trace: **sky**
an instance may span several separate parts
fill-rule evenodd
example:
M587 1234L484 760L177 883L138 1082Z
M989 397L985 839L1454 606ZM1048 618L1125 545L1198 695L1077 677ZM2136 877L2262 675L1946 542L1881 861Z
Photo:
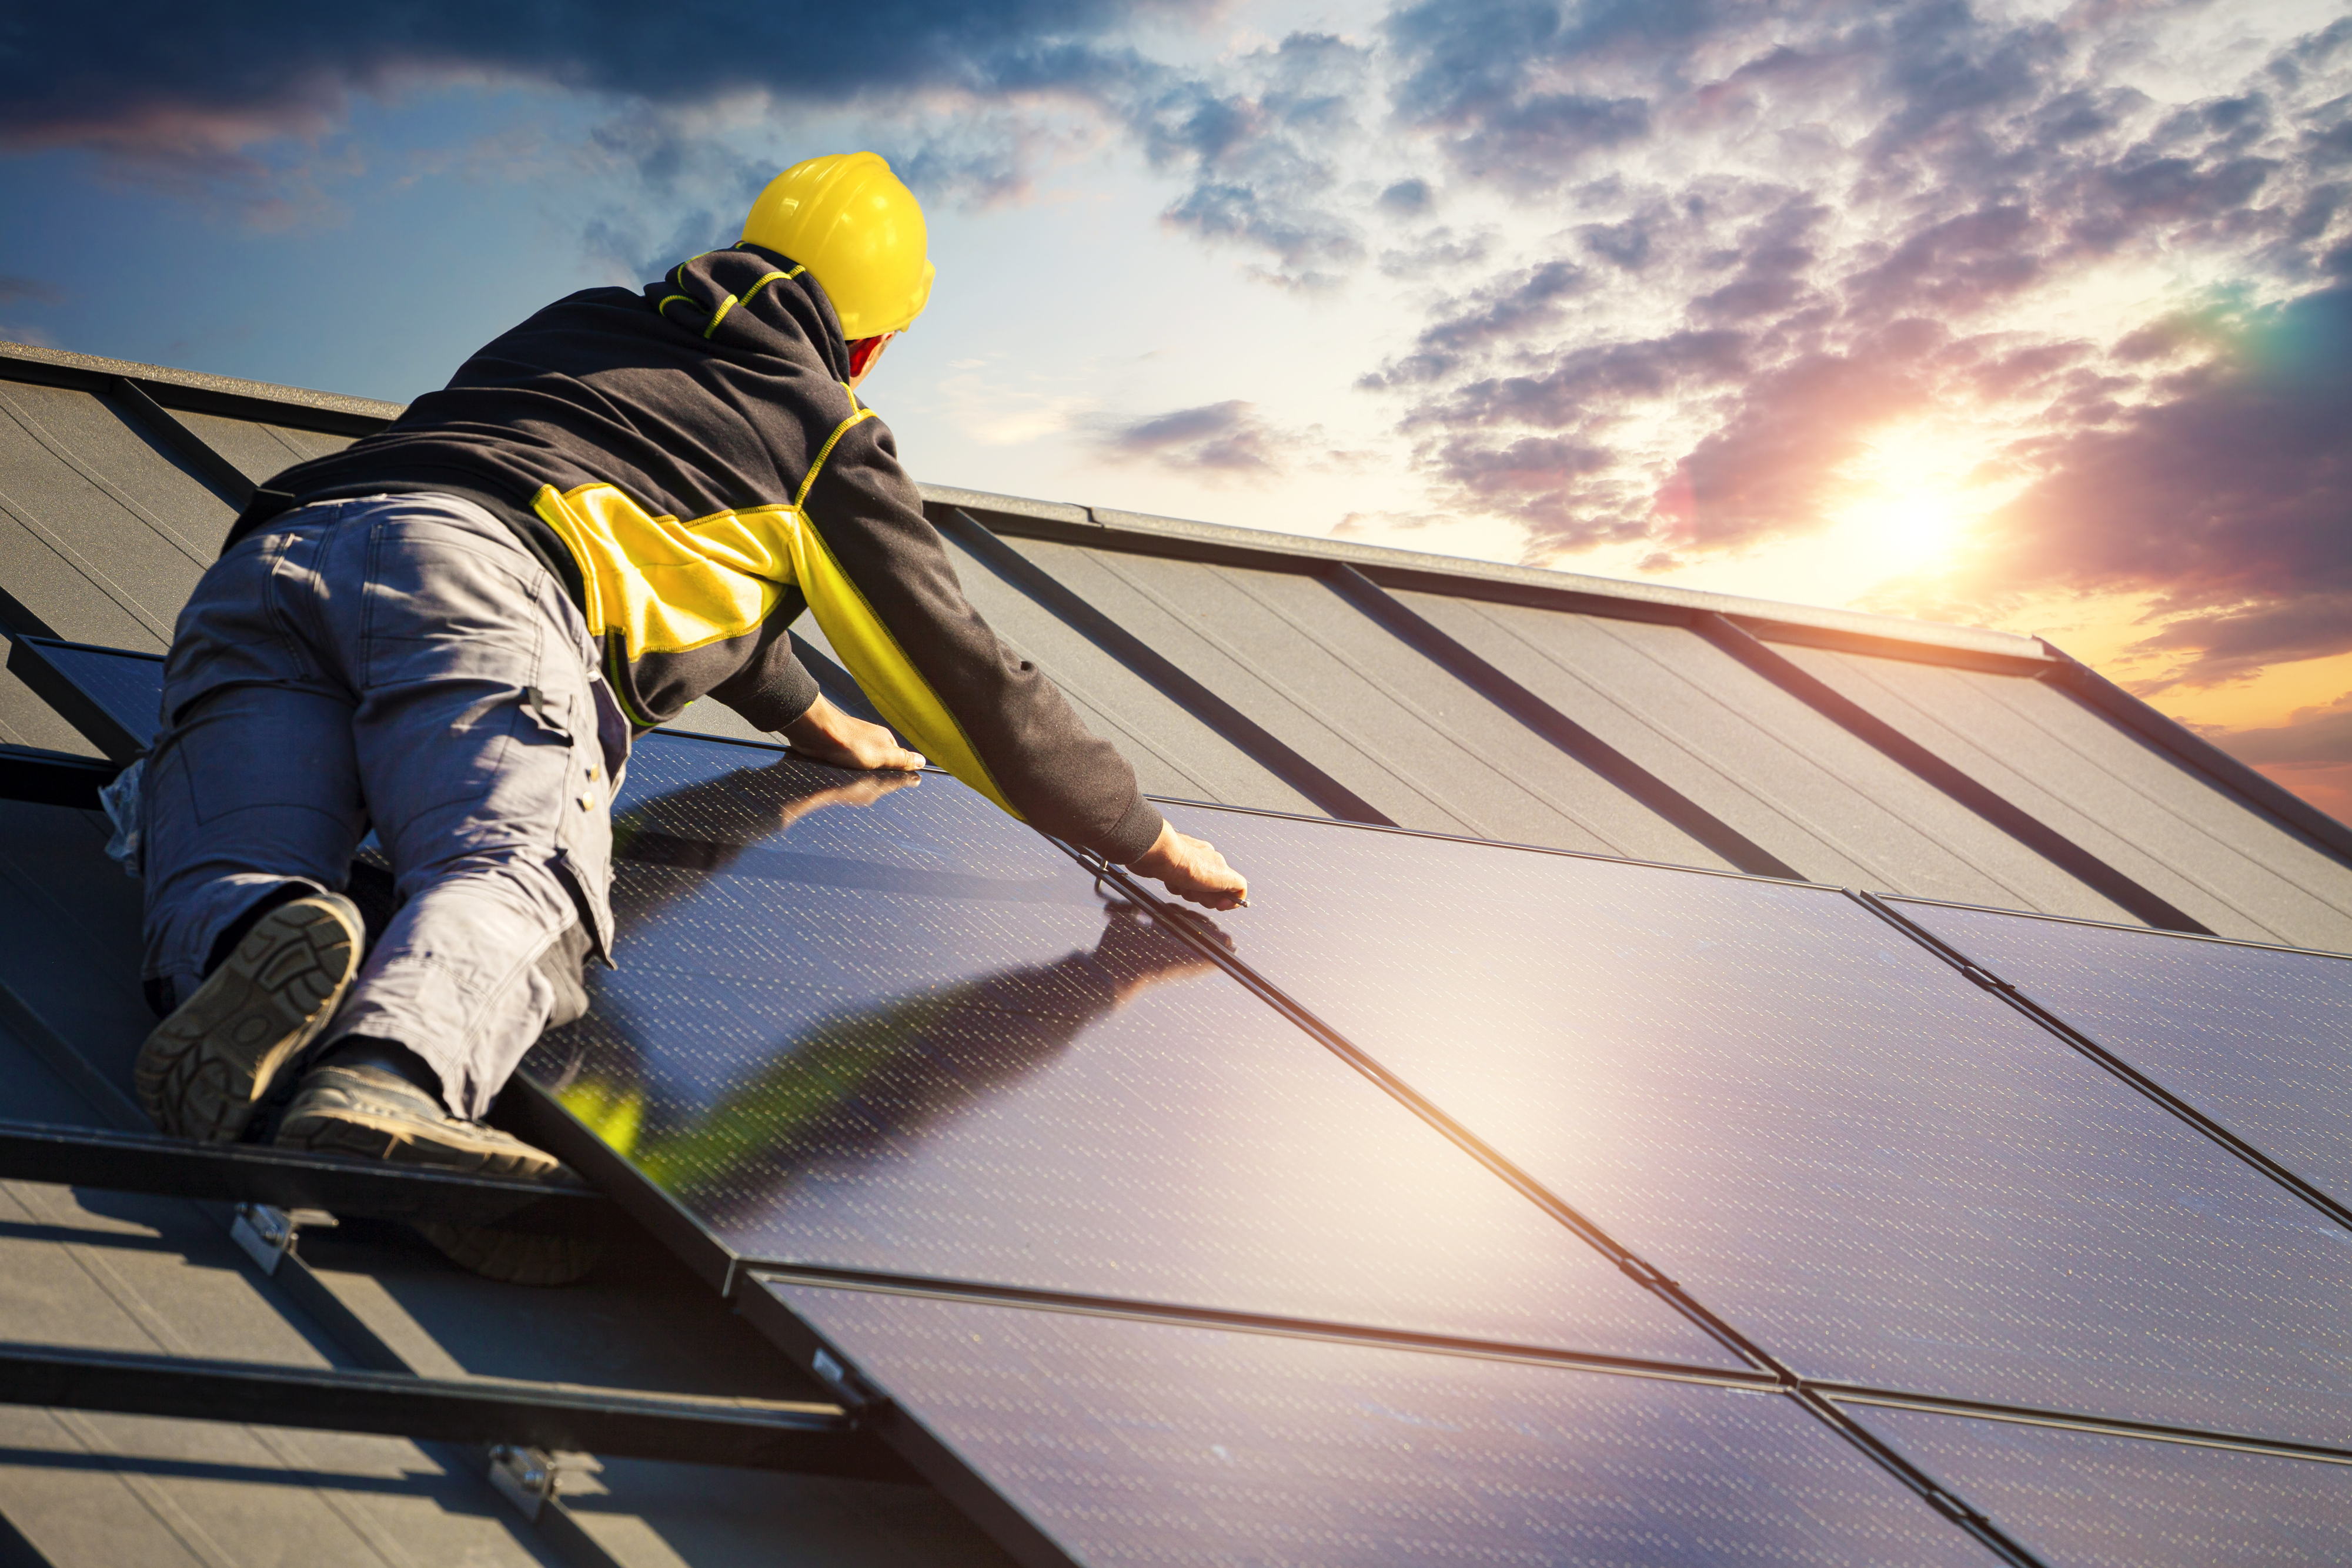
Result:
M124 3L18 9L0 27L0 339L400 401L440 384L470 350L563 292L646 278L733 237L759 186L802 156L867 146L887 155L925 201L939 277L930 308L865 388L918 477L976 488L2042 634L2336 815L2352 820L2352 5L2302 0L1709 4L1706 1L877 0L848 8L551 0L509 9L423 0L376 7Z

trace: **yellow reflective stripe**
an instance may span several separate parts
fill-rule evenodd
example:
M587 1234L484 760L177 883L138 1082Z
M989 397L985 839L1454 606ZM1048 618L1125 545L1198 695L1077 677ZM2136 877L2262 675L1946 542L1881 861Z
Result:
M798 524L793 534L794 579L830 643L864 692L905 742L1015 818L1021 817L993 780L961 727L919 672L808 517L803 504L834 448L850 429L873 415L862 409L836 427L819 452L795 497L793 513Z
M818 452L794 497L793 505L795 508L803 507L810 489L814 484L832 451L847 431L871 415L871 411L861 409L834 429Z
M755 282L743 295L742 299L746 305L767 285L781 280L787 280L803 275L805 267L796 266L787 272L771 271Z
M673 301L681 301L692 304L699 303L688 296L681 294L673 294L665 297L657 305L656 309L657 315L666 312L667 305Z
M702 334L706 339L709 339L729 312L739 303L737 297L731 293L727 296L715 313Z

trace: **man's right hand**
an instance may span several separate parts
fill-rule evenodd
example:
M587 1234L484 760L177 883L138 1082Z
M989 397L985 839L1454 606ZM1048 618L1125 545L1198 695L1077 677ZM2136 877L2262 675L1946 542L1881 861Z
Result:
M919 770L926 764L923 757L902 747L888 728L865 721L846 713L821 695L809 710L782 731L793 750L816 760L845 768Z
M1147 852L1129 863L1128 870L1162 883L1170 893L1213 910L1229 910L1247 904L1247 880L1231 867L1212 844L1179 832L1164 821L1160 834Z

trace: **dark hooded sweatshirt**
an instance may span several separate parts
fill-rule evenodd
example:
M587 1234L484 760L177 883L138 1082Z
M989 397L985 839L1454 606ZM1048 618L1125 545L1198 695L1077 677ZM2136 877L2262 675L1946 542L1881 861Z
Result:
M474 354L443 390L419 398L386 430L278 475L268 487L298 503L379 493L448 492L488 507L566 583L604 650L604 672L633 723L650 728L709 693L767 730L782 729L812 706L818 686L793 655L786 628L807 608L877 708L911 746L1020 819L1123 863L1140 855L1161 823L1117 750L1087 730L1052 683L1002 645L966 600L887 427L848 389L848 352L833 309L815 280L785 256L749 245L697 256L638 295L614 287L584 290L548 307ZM271 512L265 502L241 520L231 543Z

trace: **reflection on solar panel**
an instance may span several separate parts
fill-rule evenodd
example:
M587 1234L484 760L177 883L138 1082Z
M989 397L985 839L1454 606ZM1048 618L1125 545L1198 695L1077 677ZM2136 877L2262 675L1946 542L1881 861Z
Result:
M774 1281L764 1287L876 1382L939 1446L931 1458L969 1469L1051 1541L1024 1540L1019 1521L997 1531L1026 1562L1372 1564L1639 1563L1982 1563L1991 1559L1787 1396L1503 1362Z
M2006 980L2092 1040L2342 1203L2352 1201L2352 959L1891 900L1901 913L1990 972Z
M2352 1236L1835 892L1234 812L1174 808L1177 825L1216 841L1253 874L1258 906L1223 919L1244 960L1765 1349L1809 1377L2318 1442L2352 1437Z
M2154 1563L2195 1564L2201 1568L2341 1564L2352 1538L2352 1465L1905 1409L1853 1406L1848 1412L1992 1520L2012 1540L2053 1563L2131 1567Z
M621 970L597 977L593 1017L543 1042L526 1066L737 1256L961 1280L1719 1365L1746 1364L1344 1063L1129 907L1107 905L1072 860L947 779L907 789L740 747L656 735L633 759L617 824Z

